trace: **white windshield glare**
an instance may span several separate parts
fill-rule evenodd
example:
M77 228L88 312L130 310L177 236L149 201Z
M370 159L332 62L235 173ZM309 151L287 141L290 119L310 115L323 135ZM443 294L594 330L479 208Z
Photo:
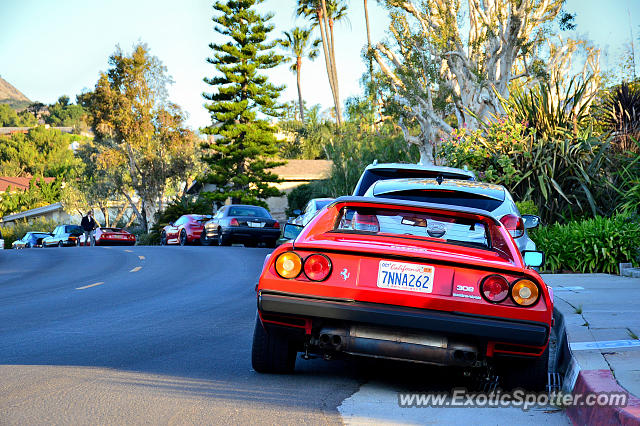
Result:
M480 221L452 216L409 211L390 210L371 208L344 208L334 231L366 233L374 233L380 235L394 235L408 237L421 237L427 239L485 247L489 247L489 238L486 224Z

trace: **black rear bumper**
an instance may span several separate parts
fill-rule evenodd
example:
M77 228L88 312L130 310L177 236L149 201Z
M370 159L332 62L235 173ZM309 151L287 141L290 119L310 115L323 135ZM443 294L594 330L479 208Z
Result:
M490 341L542 347L546 345L549 337L549 326L545 323L511 320L499 318L429 310L373 303L322 299L286 294L261 291L258 295L258 309L262 312L293 315L395 327L400 327L449 335L463 336L486 342Z

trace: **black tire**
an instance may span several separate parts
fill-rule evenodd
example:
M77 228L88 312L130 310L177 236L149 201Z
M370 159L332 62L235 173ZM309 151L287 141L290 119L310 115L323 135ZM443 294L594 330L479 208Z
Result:
M548 345L543 354L539 358L529 360L523 359L498 360L498 371L501 376L504 387L508 390L522 388L531 391L540 392L545 391L548 381L549 347Z
M61 241L59 241L58 246L59 247L61 248L64 247L64 243Z
M271 248L275 248L277 245L277 240L272 240L274 241L270 241L266 243L266 247Z
M32 246L30 242L28 242L25 244L25 248L32 248Z
M186 232L183 228L183 230L181 230L179 237L179 242L180 246L184 246L188 244Z
M161 242L160 240L161 246L165 246L167 245L166 232L164 231L162 231L161 236Z
M255 242L245 242L244 245L246 247L257 247L257 243Z
M256 314L256 319L253 338L252 351L252 366L255 371L261 373L265 373L288 374L294 372L297 353L289 341L281 334L274 330L267 333L258 316Z
M230 244L229 240L226 238L224 236L222 232L222 228L218 228L217 233L217 245L220 246L229 246Z
M200 236L200 244L203 246L209 246L211 245L211 241L206 237L206 232L207 231L203 230Z

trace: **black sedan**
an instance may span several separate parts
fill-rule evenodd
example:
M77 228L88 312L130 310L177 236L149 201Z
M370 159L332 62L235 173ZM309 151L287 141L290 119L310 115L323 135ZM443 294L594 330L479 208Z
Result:
M12 243L12 249L19 249L37 247L42 247L42 242L43 238L51 236L52 234L45 232L27 232L21 239L17 240Z
M227 205L218 210L211 220L206 222L200 238L202 245L209 245L213 243L221 246L236 243L242 243L246 246L255 246L260 243L264 243L269 247L275 247L280 234L280 225L265 208L251 205Z
M80 235L83 235L83 230L80 226L74 225L60 225L56 227L51 236L42 239L42 247L52 247L56 246L60 247L69 246L75 246Z

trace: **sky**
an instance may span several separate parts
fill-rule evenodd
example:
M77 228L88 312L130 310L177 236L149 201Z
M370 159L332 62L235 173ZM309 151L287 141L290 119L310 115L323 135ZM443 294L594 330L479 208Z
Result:
M156 56L165 64L175 83L169 88L170 100L180 106L189 114L187 124L194 130L208 125L212 122L204 106L203 92L210 92L212 88L203 82L203 78L213 76L216 69L205 61L212 52L207 44L223 40L212 28L212 0L0 0L0 76L13 85L31 100L51 104L64 94L73 99L84 90L92 90L101 72L108 70L108 58L118 45L128 53L136 42L145 42ZM602 50L601 65L603 69L616 68L632 30L637 55L640 51L640 0L567 0L565 10L576 14L576 30L565 34L586 37ZM367 67L360 57L367 40L362 0L347 0L349 4L348 22L336 26L336 51L341 100L361 94L360 79ZM324 108L332 107L332 99L322 54L314 61L302 61L302 94L308 105L319 104ZM274 34L278 35L295 27L309 25L303 19L295 17L295 0L266 0L259 10L273 12ZM273 83L286 86L280 101L297 100L296 80L287 63L269 71L268 75ZM374 43L387 37L388 12L374 0L369 0L369 13Z

